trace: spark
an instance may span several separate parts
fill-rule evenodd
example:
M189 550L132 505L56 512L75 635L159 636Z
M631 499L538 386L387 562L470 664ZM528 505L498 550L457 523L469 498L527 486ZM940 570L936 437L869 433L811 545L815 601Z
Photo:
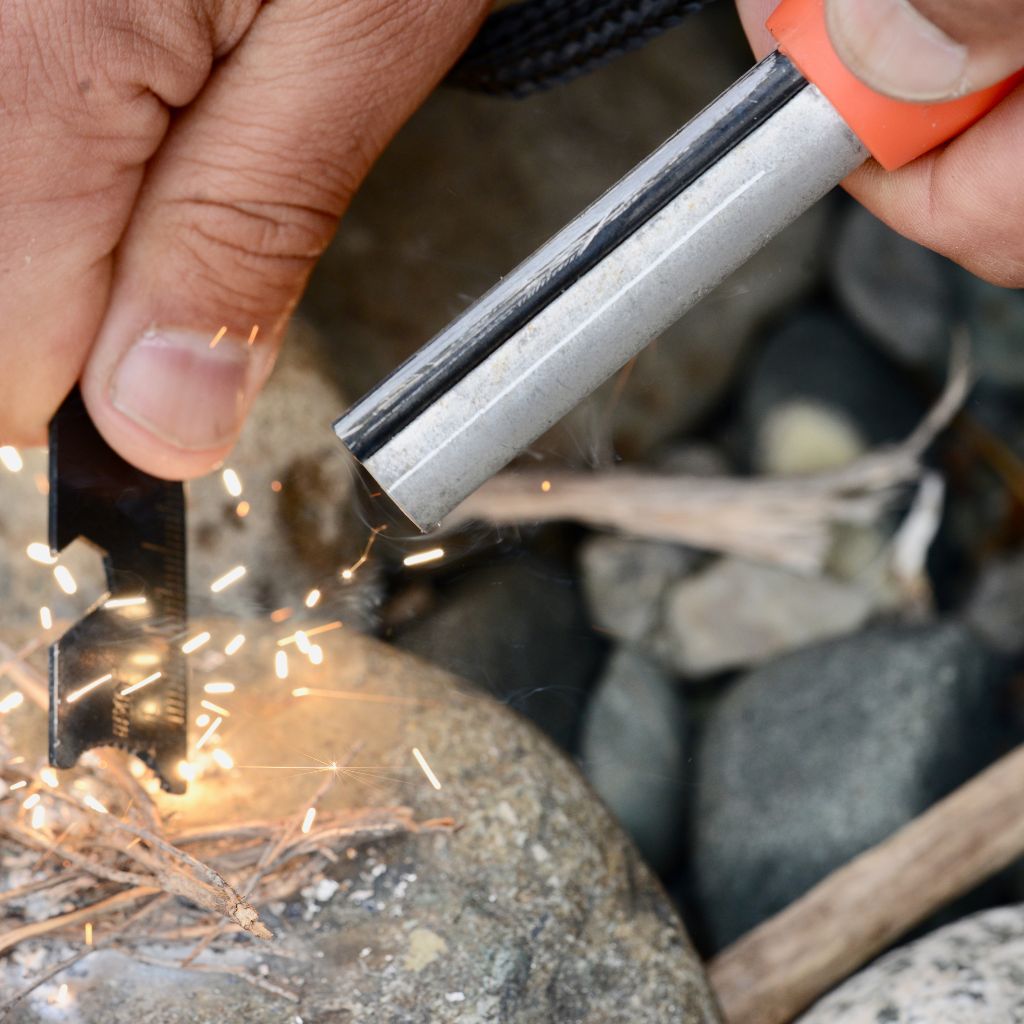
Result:
M224 649L225 655L232 656L244 645L246 638L244 634L238 634L230 640Z
M177 766L177 771L181 778L188 782L194 781L198 774L198 770L197 766L185 760L181 760Z
M295 698L299 698L304 697L310 695L311 691L309 687L300 687L292 690L292 696Z
M299 650L303 654L308 654L311 648L310 642L308 638L308 634L301 630L294 633L295 643Z
M301 827L301 832L304 834L309 834L311 830L317 815L317 808L310 806L306 812Z
M145 767L139 760L131 760L129 767L130 774L137 779L141 778L145 773Z
M442 559L445 553L443 548L438 547L410 555L403 559L403 564L407 567L413 567Z
M27 787L28 784L26 780L21 780L17 782L10 785L9 790L13 792L14 791Z
M552 485L550 480L545 480L541 482L540 488L542 492L547 493L551 491Z
M48 766L41 769L39 773L40 777L45 784L52 788L58 788L59 784L59 779L54 769Z
M147 598L144 596L132 596L134 597L114 598L106 601L103 606L106 609L113 609L142 606L147 604Z
M67 703L74 703L98 687L111 680L113 677L111 673L108 673L87 684L69 694L66 698Z
M249 336L247 342L248 345L251 346L255 343L257 336L259 332L259 324L254 324L252 328Z
M298 637L300 633L307 639L311 637L320 635L326 632L341 628L343 627L343 623L338 620L308 630L298 631L296 633L277 641L278 646L286 646L294 643L298 643Z
M69 987L67 983L62 983L59 987L53 1002L58 1006L64 1007L70 1004L71 1000Z
M222 681L224 682L210 682L204 685L204 692L211 694L226 694L235 692L235 684L231 682Z
M40 622L43 629L49 631L53 626L53 620L51 610L46 606L42 606L39 611Z
M41 800L41 796L37 793L35 793L26 798L22 805L24 810L31 810L39 804Z
M37 563L49 566L55 565L57 561L57 557L52 554L48 544L40 542L31 542L26 549L26 553L29 558Z
M317 688L299 687L292 690L292 697L300 698L312 696L331 699L388 704L426 706L432 704L430 700L394 695Z
M322 665L324 660L324 653L322 648L318 645L311 645L308 655L310 662L315 666Z
M18 450L12 446L2 446L0 449L0 461L6 469L13 473L20 472L24 465L23 460Z
M439 780L421 752L417 747L412 747L412 753L426 777L435 790L441 790L442 786Z
M0 714L7 714L19 707L24 703L24 695L19 691L14 691L0 701Z
M108 810L103 803L99 801L96 797L91 794L85 794L82 798L83 803L92 810L101 814L107 814Z
M227 333L227 326L222 326L214 336L210 343L210 348L214 349Z
M49 481L45 474L40 473L36 473L34 477L34 484L39 494L44 497L49 495L50 491Z
M226 709L208 700L201 700L200 705L207 710L226 718L226 717L230 717L230 712Z
M246 518L251 510L250 503L245 500L241 500L237 505L235 510L236 514L239 518Z
M282 650L275 653L275 673L278 679L282 680L287 679L289 671L288 658L286 652Z
M125 697L141 689L162 678L162 672L158 671L153 673L149 676L134 684L120 691L120 696Z
M278 480L273 480L271 483L271 490L275 493L280 493L283 488L283 484Z
M290 618L293 612L290 607L283 607L278 609L277 609L270 614L271 621L276 624L280 624Z
M56 565L53 570L54 576L59 586L64 593L68 595L74 595L77 591L77 584L71 572L66 566L60 565Z
M199 728L205 728L211 720L211 715L204 713L197 716L195 724Z
M214 593L220 593L246 575L247 569L243 564L235 567L213 582L210 586L210 590Z
M204 631L188 640L183 644L181 649L183 653L190 654L202 647L211 640L211 635L208 631Z
M201 749L212 737L220 727L223 722L223 718L219 716L213 720L213 721L195 744L195 750Z
M86 922L84 926L84 941L87 946L92 946L94 941L93 934L93 924L90 922Z
M222 473L222 481L229 495L236 498L240 497L243 491L242 483L236 471L231 468L225 468Z
M352 579L360 568L366 563L372 550L374 544L379 533L386 529L386 524L372 529L362 553L356 561L349 567L341 570L340 575L342 579L347 581Z
M225 771L229 771L233 769L234 765L234 761L230 754L221 748L217 748L211 752L211 756L217 765Z
M46 822L46 807L40 804L33 808L30 818L30 826L36 830L40 830Z
M307 608L312 609L320 602L322 595L321 591L314 587L306 596L304 603Z

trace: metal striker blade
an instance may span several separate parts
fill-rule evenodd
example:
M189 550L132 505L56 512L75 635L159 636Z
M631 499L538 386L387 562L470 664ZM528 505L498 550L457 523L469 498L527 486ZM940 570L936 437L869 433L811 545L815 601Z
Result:
M50 426L49 543L55 555L80 537L102 550L108 594L50 648L49 761L57 768L72 768L85 750L101 746L114 746L135 754L157 773L165 790L181 794L186 787L176 767L187 756L187 662L179 646L187 628L184 485L157 479L128 464L108 446L91 422L77 388L60 407Z

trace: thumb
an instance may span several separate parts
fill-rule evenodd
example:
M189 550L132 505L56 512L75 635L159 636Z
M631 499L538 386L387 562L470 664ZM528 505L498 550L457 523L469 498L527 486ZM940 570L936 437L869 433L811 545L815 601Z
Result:
M875 90L902 100L925 102L947 100L990 86L1019 69L1024 61L1024 5L1014 0L825 0L828 28L834 46L852 72Z

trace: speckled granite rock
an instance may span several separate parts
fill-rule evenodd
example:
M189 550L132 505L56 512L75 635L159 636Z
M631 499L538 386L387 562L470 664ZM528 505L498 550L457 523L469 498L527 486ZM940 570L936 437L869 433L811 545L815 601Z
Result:
M1010 1024L1024 1019L1024 907L1015 906L993 910L964 919L888 954L824 998L798 1020L798 1024Z
M322 634L325 664L318 668L293 655L288 682L274 680L271 665L278 629L252 624L249 643L228 663L199 668L195 685L230 671L238 692L220 699L232 712L216 737L240 767L223 774L198 755L207 772L181 801L165 797L183 825L236 820L303 808L324 776L303 774L301 766L342 760L357 741L353 764L376 766L367 775L340 779L326 799L340 805L407 803L420 818L453 815L462 826L455 834L400 838L342 855L330 884L262 910L279 939L264 946L242 937L230 952L215 954L211 963L242 963L300 994L296 1005L222 974L188 974L147 966L113 954L90 957L65 975L72 1004L59 1010L50 1005L57 983L47 985L10 1017L11 1024L32 1024L57 1018L65 1024L295 1024L483 1024L491 1021L512 1024L716 1024L718 1019L700 966L664 893L572 765L523 720L435 668L344 630ZM294 685L389 696L390 704L290 695ZM0 959L0 993L13 992L20 983L19 959ZM414 744L428 757L444 788L429 787L409 752ZM234 620L205 622L218 642L237 626ZM186 953L187 947L159 948L162 958ZM12 726L30 710L27 704L6 718ZM259 765L294 765L294 770L270 769Z

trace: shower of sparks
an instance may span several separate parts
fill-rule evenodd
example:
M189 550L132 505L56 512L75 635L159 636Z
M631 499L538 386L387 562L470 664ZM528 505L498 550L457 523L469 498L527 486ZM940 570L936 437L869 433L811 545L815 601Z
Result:
M21 456L18 450L12 446L2 446L0 449L0 461L6 469L13 473L21 472L24 464Z
M238 502L235 510L236 514L239 518L246 518L251 510L250 502L243 500Z
M545 480L541 482L540 488L542 492L547 493L551 491L552 485L549 480Z
M439 780L421 752L417 747L412 747L412 753L429 782L435 790L441 790L442 786Z
M93 811L102 814L109 814L108 810L103 803L91 794L85 794L82 798L82 802Z
M39 775L43 782L51 788L58 788L59 784L59 780L55 770L51 767L45 767L40 770Z
M239 498L243 491L242 483L236 471L230 468L225 468L222 473L222 481L229 495L235 498Z
M143 606L147 604L147 598L144 596L133 596L135 597L115 598L108 600L104 603L103 607L110 610L122 608Z
M158 671L140 681L120 691L120 696L125 697L141 689L162 678L162 672Z
M28 545L26 549L27 556L32 560L40 564L51 566L56 564L57 558L51 552L48 544L40 542L33 542Z
M230 717L230 714L228 710L208 700L201 700L200 706L214 713L223 717Z
M11 792L26 788L28 784L26 780L22 780L17 782L10 785L9 789Z
M86 695L113 678L112 673L108 673L87 684L69 694L66 699L66 703L75 703Z
M190 654L202 647L211 640L211 635L208 631L204 631L188 640L183 644L181 649L183 653Z
M201 749L212 737L220 727L223 722L223 718L219 716L213 720L213 721L195 744L195 750Z
M312 609L319 603L322 597L322 592L318 589L314 587L306 596L304 603L307 608Z
M238 581L246 575L247 569L243 564L235 567L213 582L210 586L210 590L214 593L219 593Z
M71 572L66 566L60 565L56 565L53 570L54 576L58 585L65 594L69 595L74 595L77 591L77 584Z
M205 728L211 720L211 716L205 712L196 717L195 723L198 728Z
M280 624L290 618L294 611L289 607L282 607L271 612L270 617L271 621L276 624Z
M24 695L19 691L15 691L0 701L0 714L7 714L19 707L24 703Z
M86 922L84 926L84 941L86 946L92 946L94 941L93 932L93 924L90 922Z
M23 802L22 806L24 810L30 811L40 803L42 797L37 793L31 795Z
M46 807L40 804L34 807L31 813L30 820L30 827L36 830L40 830L44 826L46 819Z
M310 661L315 666L322 665L324 660L324 653L322 648L318 645L312 645L307 653Z
M288 678L289 668L287 653L282 650L275 653L275 673L278 679L283 680Z
M423 699L393 695L370 693L359 691L350 691L305 687L299 687L291 690L292 698L319 697L338 700L401 705L428 706L435 702L428 699Z
M204 692L211 694L227 694L235 692L235 684L231 682L222 681L224 682L209 682L204 685Z
M222 326L214 336L210 343L210 347L211 349L215 348L227 333L227 326Z
M310 807L306 812L301 827L301 832L304 834L309 834L315 821L317 814L317 809L314 807Z
M436 561L442 559L445 553L443 548L438 547L410 555L403 559L404 566L409 567L413 567Z
M244 634L238 634L230 640L224 649L225 655L230 656L234 655L244 645L246 638Z
M211 753L211 757L220 768L225 771L229 771L233 769L234 765L234 761L230 754L221 748L216 748Z
M259 324L254 324L252 328L249 336L247 342L248 346L252 346L255 342L259 332Z
M48 631L53 628L53 618L50 609L46 606L42 606L39 611L40 624L44 630Z
M312 637L343 627L343 623L337 620L321 626L310 629L297 632L289 636L277 641L278 646L283 647L294 643L298 643L298 638L300 634L307 640Z
M386 528L386 524L372 528L362 553L356 561L349 567L341 570L340 575L342 579L347 581L352 579L361 567L367 562L377 537Z

